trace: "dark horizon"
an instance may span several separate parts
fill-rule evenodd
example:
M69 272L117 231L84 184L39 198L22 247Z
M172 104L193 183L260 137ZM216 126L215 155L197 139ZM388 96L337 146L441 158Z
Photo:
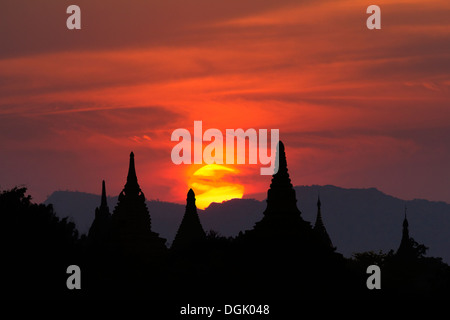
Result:
M363 219L365 202L361 200L353 203L339 204L342 194L347 194L346 197L357 197L359 192L364 191L359 196L367 200L371 190L382 193L375 189L347 189L334 186L295 186L299 199L299 207L305 220L314 223L316 208L316 196L319 192L326 197L322 199L326 210L324 219L328 222L328 230L333 236L341 253L348 258L354 252L373 250L389 251L400 239L399 229L401 225L405 205L409 207L412 223L411 227L415 235L430 247L429 253L433 255L445 256L445 262L450 262L450 255L442 243L440 234L448 236L447 227L450 223L450 215L445 213L450 212L450 205L441 206L439 202L418 199L407 201L395 198L393 205L383 206L391 196L387 195L374 209L370 210L370 216L378 222L385 221L385 227L377 227L378 232L389 231L381 247L375 245L376 241L366 234L361 234L364 238L363 244L355 247L355 243L351 241L352 232L342 232L342 225L350 223L353 218L354 224L363 223L364 228L369 228L370 220ZM215 230L225 237L235 236L256 221L265 204L265 200L260 200L243 198L229 200L222 203L214 203L205 209L198 209L199 215L208 230ZM81 234L87 234L94 217L94 209L100 202L101 195L90 194L77 191L57 191L43 203L48 204L52 203L59 217L69 216L76 224ZM147 203L150 213L155 221L155 229L161 233L171 242L176 231L173 221L177 218L181 219L185 204L148 198ZM117 201L117 196L107 196L109 206L114 207ZM228 218L226 213L230 210L241 213ZM246 215L251 208L257 211ZM78 205L84 201L89 205ZM344 219L345 223L340 223L339 219ZM342 233L347 236L342 238ZM339 218L338 212L342 212Z
M95 217L89 229L88 235L79 237L75 224L66 219L42 218L55 215L52 206L30 204L30 197L25 197L26 188L5 191L0 194L0 206L8 223L12 226L12 230L23 229L18 236L22 239L14 245L7 248L6 252L28 252L29 237L35 238L34 246L41 246L40 253L49 250L50 256L44 259L51 269L60 268L69 260L78 261L83 270L88 270L88 290L62 291L62 276L46 275L46 297L63 294L65 298L88 298L110 297L132 290L131 297L167 299L159 292L142 291L141 285L154 283L160 292L175 287L177 299L206 298L204 290L184 290L186 286L213 281L222 283L212 291L222 299L232 294L236 297L257 298L268 297L289 299L288 286L301 284L308 292L308 298L333 298L338 294L344 299L364 298L368 299L417 297L432 298L450 298L450 267L439 258L426 256L428 247L418 242L411 236L405 208L402 227L402 237L398 247L385 252L370 251L354 253L351 258L345 258L337 249L327 230L327 224L323 218L329 215L322 207L323 194L317 197L317 211L314 225L304 219L297 206L298 199L289 175L284 148L280 148L280 168L272 178L264 211L252 228L239 233L236 237L224 237L212 230L205 232L195 204L195 194L192 188L188 191L183 219L177 223L178 227L175 239L169 246L156 229L147 206L145 196L138 183L133 152L130 156L129 169L125 185L114 208L110 210L106 195L106 183L102 181L102 194L100 204L95 210ZM18 264L34 255L33 250L15 262L7 262L7 272L16 286L7 288L20 297L21 281L28 282L22 277L17 286ZM374 265L383 270L383 292L379 288L375 290L364 281L365 269ZM62 257L51 256L54 240L65 253ZM39 224L49 231L44 235L39 235ZM272 275L266 273L264 269L257 269L262 265L276 273ZM252 283L237 290L237 285L244 282ZM14 235L8 231L3 236L7 239ZM407 270L399 279L399 270ZM233 261L240 261L239 268L235 266ZM279 281L282 270L282 278L290 282ZM187 269L189 277L185 278Z

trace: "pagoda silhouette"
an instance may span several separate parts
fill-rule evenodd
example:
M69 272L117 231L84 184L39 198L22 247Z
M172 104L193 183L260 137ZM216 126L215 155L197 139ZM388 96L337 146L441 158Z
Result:
M292 238L299 238L310 237L312 234L312 228L310 223L306 221L301 217L301 213L297 206L297 201L296 194L290 179L288 171L284 144L280 140L277 147L277 155L275 165L278 170L272 177L270 187L267 193L267 206L263 214L263 218L255 224L254 228L246 233L259 238L265 238L273 242L292 240Z
M408 256L410 255L413 248L412 247L410 238L409 233L409 226L407 218L406 210L406 206L405 209L405 213L403 222L402 227L403 227L402 232L402 237L401 242L398 249L396 253L399 256Z
M324 245L333 249L334 250L336 249L333 245L330 237L329 236L322 219L321 209L321 205L320 196L318 196L317 207L318 207L317 212L317 214L315 224L313 230L318 238Z
M241 271L245 276L240 280L247 279L248 287L242 290L242 295L251 295L257 297L290 298L303 294L298 288L305 290L311 295L333 295L332 290L341 286L345 279L339 278L338 274L344 267L344 260L341 254L336 253L322 220L320 210L320 203L318 207L318 215L315 228L313 229L310 222L304 220L297 206L297 198L288 171L284 144L280 140L277 147L277 157L275 165L279 169L272 177L271 183L267 193L267 206L263 213L263 218L254 225L253 229L247 231L239 236L236 241L239 261L242 261L243 267ZM331 289L327 292L323 292L319 289L324 286ZM331 270L330 265L334 266Z
M91 226L88 233L88 239L89 243L93 248L102 249L108 245L110 228L111 218L111 214L107 202L105 183L104 179L102 182L102 189L101 202L100 207L95 208L95 217Z
M187 201L185 213L172 245L171 248L173 250L180 250L188 248L205 240L206 236L205 232L202 226L197 212L197 208L195 202L196 200L194 191L190 189L187 194Z
M206 234L197 211L195 193L191 188L187 193L185 210L170 251L159 234L152 231L151 219L144 194L138 183L133 152L131 152L126 182L112 214L108 206L105 181L102 181L101 199L87 237L79 238L74 223L57 217L51 205L33 204L23 188L0 193L0 208L7 222L3 236L5 247L6 295L37 297L86 299L142 299L159 302L168 299L175 301L220 299L226 302L231 298L237 301L245 301L250 298L255 301L287 300L294 301L343 299L420 298L449 298L450 278L450 267L439 258L425 256L427 247L418 243L410 236L408 219L405 208L401 241L396 252L378 253L371 251L355 254L353 258L344 258L335 248L323 221L321 196L317 196L317 212L314 225L304 220L297 206L297 195L289 177L284 144L280 141L277 148L277 172L273 174L267 194L267 205L260 220L252 228L234 237L225 237L212 230ZM80 265L82 272L82 290L67 290L65 284L68 279L65 271L70 264ZM382 270L382 290L369 290L366 284L368 279L367 266L377 264ZM37 267L39 276L37 290L30 291L30 283L34 283L32 277L26 277L29 266L41 259Z
M118 198L118 202L111 217L111 241L115 249L117 249L126 254L135 254L143 256L164 252L167 249L165 245L166 240L159 237L159 235L151 230L151 218L145 201L145 197L138 183L135 167L134 153L131 152L130 157L129 168L126 183Z
M405 261L409 261L414 260L418 258L422 258L428 249L427 247L423 245L416 242L409 234L409 224L407 219L406 206L405 209L404 218L402 226L403 227L402 232L402 236L400 244L395 254L396 257L400 259Z

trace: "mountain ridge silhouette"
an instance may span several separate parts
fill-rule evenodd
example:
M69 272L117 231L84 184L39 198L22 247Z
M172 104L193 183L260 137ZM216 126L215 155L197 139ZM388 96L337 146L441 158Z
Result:
M407 206L411 237L429 247L428 256L442 257L444 262L450 263L450 253L446 247L450 240L450 204L422 199L404 200L388 195L375 188L343 188L330 185L295 186L298 202L298 207L306 221L313 223L317 213L317 197L319 192L322 204L322 217L332 241L339 252L348 257L357 252L397 250L401 237L402 223L404 215L404 207ZM231 237L250 229L262 218L266 205L266 200L245 199L234 199L220 203L213 203L207 208L203 210L198 209L198 214L205 231L213 230L224 236ZM76 225L80 233L86 234L94 218L96 208L100 202L100 195L74 191L54 191L43 204L53 204L57 215L61 217L70 217ZM147 205L151 216L153 229L166 239L170 247L185 211L185 204L181 204L156 200L147 200ZM109 207L115 207L118 197L107 197Z

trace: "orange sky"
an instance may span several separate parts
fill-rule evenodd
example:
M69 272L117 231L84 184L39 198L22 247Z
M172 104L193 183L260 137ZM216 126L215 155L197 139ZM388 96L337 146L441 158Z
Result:
M109 195L117 195L124 186L130 150L134 151L139 182L147 198L184 202L193 170L187 166L175 166L170 159L170 152L175 143L170 141L171 132L179 127L193 131L193 120L202 120L204 129L253 128L279 129L286 148L289 171L294 185L331 184L343 187L376 187L384 192L406 199L423 198L450 202L450 149L447 144L450 133L450 4L447 0L415 1L377 1L382 13L382 29L370 31L366 27L368 1L233 0L154 1L134 0L17 1L4 0L0 7L0 189L26 184L36 201L42 201L55 190L74 190L99 193L102 179L106 180ZM259 176L259 165L238 167L239 172L228 178L243 186L245 196L266 191L271 177ZM66 8L71 4L80 5L82 13L82 30L70 31L66 29Z

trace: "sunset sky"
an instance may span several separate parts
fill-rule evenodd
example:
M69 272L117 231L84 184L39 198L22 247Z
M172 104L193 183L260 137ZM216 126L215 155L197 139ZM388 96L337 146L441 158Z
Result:
M36 202L44 201L54 190L67 190L100 193L102 179L106 180L108 195L117 196L125 184L130 151L134 152L139 183L147 198L184 203L189 187L196 183L200 194L210 172L212 184L230 193L242 192L245 197L265 193L270 183L270 176L259 176L260 165L238 165L195 173L202 165L174 165L170 157L172 148L171 133L179 127L193 131L194 120L202 120L204 129L278 129L286 148L288 167L294 185L331 184L342 187L374 188L403 199L422 198L450 202L450 2L446 0L361 1L239 0L109 0L45 0L1 0L0 10L0 190L25 184ZM382 30L368 30L366 8L372 4L380 5ZM71 3L81 7L81 30L68 30L66 9Z

